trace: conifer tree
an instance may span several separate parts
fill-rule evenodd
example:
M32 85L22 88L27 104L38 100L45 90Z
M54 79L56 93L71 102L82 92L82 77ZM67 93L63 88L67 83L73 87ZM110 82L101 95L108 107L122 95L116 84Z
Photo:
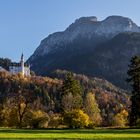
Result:
M67 110L71 110L70 108L74 109L80 109L82 105L82 92L83 94L82 88L78 81L74 79L74 77L72 73L68 73L65 80L64 81L61 93L61 106L63 111L65 111L65 108L67 108ZM73 100L72 104L68 106L70 106L71 107L68 109L69 108L63 105L66 105L65 101L66 102L69 97L69 100L73 99L71 100ZM68 101L67 104L70 104L71 102Z
M62 94L66 94L65 95L69 93L72 93L72 95L82 95L82 88L78 81L74 79L73 73L69 72L66 77L63 84L62 90Z
M136 56L132 57L129 67L129 69L127 73L128 74L128 78L127 81L131 84L132 90L131 102L132 102L131 106L130 119L129 117L130 124L131 126L136 125L136 124L138 120L139 118L140 120L140 58L139 56Z

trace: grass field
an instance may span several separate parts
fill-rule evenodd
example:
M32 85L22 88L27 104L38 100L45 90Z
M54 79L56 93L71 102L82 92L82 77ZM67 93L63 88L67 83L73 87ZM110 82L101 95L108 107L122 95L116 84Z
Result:
M8 140L9 139L16 140L20 140L20 139L24 140L28 140L35 139L33 140L50 139L60 140L67 139L73 139L78 140L76 139L83 140L87 140L85 139L92 140L140 140L140 129L103 129L87 130L83 129L77 130L32 130L24 129L26 130L20 129L0 129L0 139Z

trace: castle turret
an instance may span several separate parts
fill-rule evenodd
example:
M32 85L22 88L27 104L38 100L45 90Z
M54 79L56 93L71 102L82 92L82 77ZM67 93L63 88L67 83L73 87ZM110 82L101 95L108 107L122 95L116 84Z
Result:
M19 63L11 63L11 66L10 64L9 69L10 73L15 74L22 73L23 76L30 76L30 66L26 63L24 61L24 56L22 53L21 58L21 59Z
M24 77L24 56L22 52L21 58L21 62L20 60L21 66L21 72Z

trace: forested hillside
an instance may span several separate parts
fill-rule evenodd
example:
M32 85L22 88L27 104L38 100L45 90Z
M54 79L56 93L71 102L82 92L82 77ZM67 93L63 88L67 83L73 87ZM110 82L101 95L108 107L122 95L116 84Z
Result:
M113 85L105 80L100 79L96 78L89 78L85 75L69 74L68 72L59 70L55 74L59 79L53 79L46 77L35 76L29 77L23 77L21 74L17 75L12 75L7 72L0 72L0 121L0 125L3 126L29 127L50 127L52 128L60 126L66 127L77 128L83 127L106 126L122 126L127 125L127 118L129 110L130 101L129 100L129 95L125 91L118 88ZM75 117L77 121L73 120L71 116ZM79 118L80 122L78 123ZM69 120L69 122L66 121Z

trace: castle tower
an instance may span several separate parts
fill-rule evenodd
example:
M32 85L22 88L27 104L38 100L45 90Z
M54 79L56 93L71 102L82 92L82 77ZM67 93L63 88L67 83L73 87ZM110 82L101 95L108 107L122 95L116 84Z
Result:
M24 72L25 74L24 69L24 56L22 52L21 58L21 62L20 60L21 66L21 72L24 77Z

